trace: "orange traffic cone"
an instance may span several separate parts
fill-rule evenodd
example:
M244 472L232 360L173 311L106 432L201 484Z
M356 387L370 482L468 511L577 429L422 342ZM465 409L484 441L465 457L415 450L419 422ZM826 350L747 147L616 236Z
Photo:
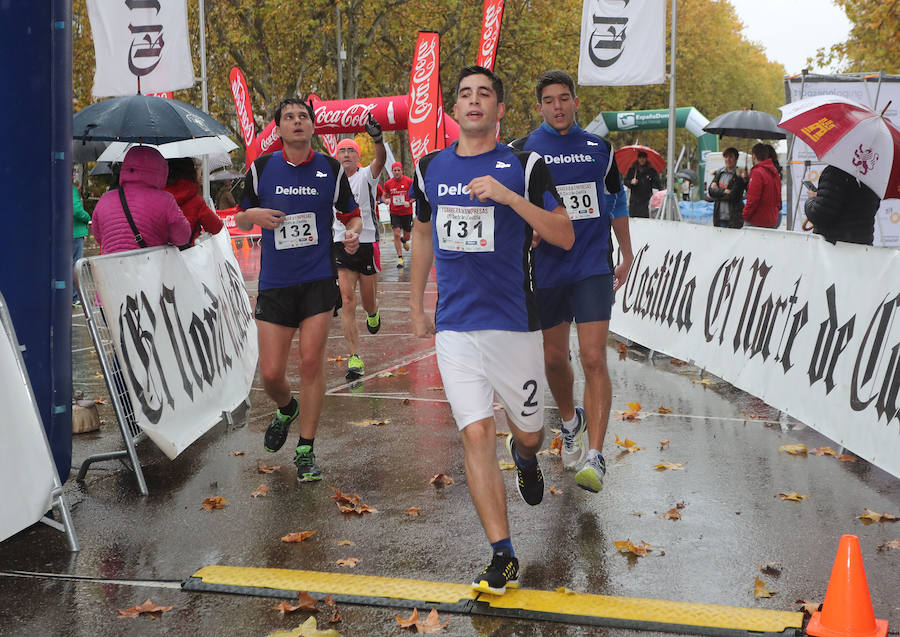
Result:
M817 637L886 637L888 626L887 620L875 619L858 539L855 535L842 535L821 611L813 613L806 630L807 634Z

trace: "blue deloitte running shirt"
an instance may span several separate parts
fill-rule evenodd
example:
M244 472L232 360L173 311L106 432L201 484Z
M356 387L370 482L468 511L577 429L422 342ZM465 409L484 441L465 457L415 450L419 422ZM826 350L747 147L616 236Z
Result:
M308 160L302 164L294 165L285 160L281 151L263 156L254 161L246 176L241 208L245 210L255 207L271 208L286 213L283 224L275 230L262 229L259 289L281 288L336 277L336 271L331 252L333 222L336 209L338 219L344 222L360 214L343 168L337 160L312 151Z
M539 153L549 168L559 194L573 223L576 243L567 251L546 242L539 243L535 253L537 287L543 289L576 282L595 275L610 274L612 270L610 231L610 219L628 215L623 188L610 143L602 138L587 132L575 124L566 135L562 135L544 123L530 134L511 143L510 147Z
M550 211L560 205L549 171L541 158L534 153L515 151L500 143L491 151L475 156L458 156L455 145L429 154L419 161L411 193L418 202L417 217L421 222L431 222L437 274L438 300L435 318L436 329L453 331L498 330L524 332L540 329L534 294L534 279L532 229L513 209L490 200L484 202L470 198L467 185L474 178L490 175L511 190L528 198L533 204Z

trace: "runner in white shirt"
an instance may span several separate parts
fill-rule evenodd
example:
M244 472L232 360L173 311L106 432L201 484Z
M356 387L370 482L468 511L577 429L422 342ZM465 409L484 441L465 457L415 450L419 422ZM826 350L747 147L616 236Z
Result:
M375 158L367 167L360 167L360 147L353 139L344 139L338 143L336 156L348 177L351 189L358 204L363 221L359 249L353 254L348 254L343 245L345 227L341 224L335 223L333 227L333 251L338 271L338 280L342 298L341 321L343 335L349 352L347 378L353 380L362 377L365 365L359 355L359 340L356 322L356 289L358 284L363 307L367 314L366 327L371 334L379 332L381 321L376 299L377 276L381 269L379 245L376 190L379 176L385 165L386 153L380 124L370 115L365 129L374 142Z

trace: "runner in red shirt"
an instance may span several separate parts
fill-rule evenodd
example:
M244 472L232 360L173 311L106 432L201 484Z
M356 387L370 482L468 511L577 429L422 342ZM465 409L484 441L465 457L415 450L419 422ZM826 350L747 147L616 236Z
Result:
M397 254L397 268L401 270L404 266L401 248L409 250L408 244L413 221L413 207L409 195L409 190L413 182L410 177L403 175L401 162L394 162L391 169L393 177L385 181L382 201L389 204L391 226L393 230L394 242Z

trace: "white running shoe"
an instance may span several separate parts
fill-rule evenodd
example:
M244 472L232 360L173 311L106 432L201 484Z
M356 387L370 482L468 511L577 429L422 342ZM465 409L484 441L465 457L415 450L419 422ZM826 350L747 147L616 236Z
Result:
M561 457L563 465L566 469L573 469L583 461L587 449L586 440L586 423L584 411L582 407L575 407L576 425L573 432L567 434L564 429L562 434L563 442L561 453Z

